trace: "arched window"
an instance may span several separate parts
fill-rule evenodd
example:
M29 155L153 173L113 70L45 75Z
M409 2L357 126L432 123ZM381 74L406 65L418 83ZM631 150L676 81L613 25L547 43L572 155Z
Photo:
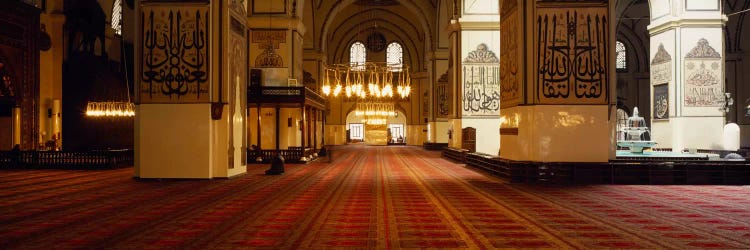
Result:
M394 67L394 71L401 71L401 67L403 64L403 51L402 47L399 43L395 42L391 42L387 47L386 56L387 54L386 63L389 65Z
M121 18L122 20L122 1L120 0L115 0L112 8L111 27L114 31L116 35L121 35L122 31Z
M624 45L621 41L616 41L616 69L619 70L626 70L627 68L627 64L626 49Z
M350 50L350 65L354 66L353 69L358 70L364 70L365 68L364 63L365 65L366 59L366 50L364 45L360 42L356 42L351 45Z

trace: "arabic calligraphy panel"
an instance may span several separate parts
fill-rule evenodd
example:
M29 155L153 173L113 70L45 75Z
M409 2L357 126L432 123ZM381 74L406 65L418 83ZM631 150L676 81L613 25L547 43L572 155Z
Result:
M669 97L668 84L662 84L658 85L655 85L653 89L653 114L654 119L658 119L662 120L669 119Z
M684 86L685 96L684 103L685 107L705 107L720 106L724 99L723 94L722 67L722 60L721 56L715 49L711 47L706 39L700 39L697 44L685 57L685 82Z
M138 88L140 103L192 103L209 101L209 34L209 5L199 6L164 6L144 5L141 15L141 27L143 40L141 54L141 81Z
M577 8L539 8L537 14L537 29L534 33L538 41L537 48L537 63L536 102L543 104L607 104L609 96L609 84L608 18L608 9L604 7L586 7L582 6Z
M670 82L672 79L672 70L671 55L667 52L661 43L658 48L657 52L651 62L651 83L655 85L656 84L661 84Z
M477 116L490 116L495 117L499 116L500 100L499 67L498 63L464 63L463 68L463 74L464 80L463 84L462 107L463 108L462 115L466 117Z
M685 96L684 103L685 107L703 107L720 106L723 101L723 90L720 78L721 74L721 60L685 59Z
M503 3L501 11L503 13L500 25L501 38L500 47L501 52L500 57L500 88L501 107L505 108L516 106L521 102L522 94L521 77L520 70L519 58L521 58L520 50L518 45L522 43L523 38L519 31L519 15L516 0L508 0Z
M451 113L451 102L452 98L448 83L449 83L448 76L447 72L441 76L437 82L434 95L436 99L435 104L435 114L436 118L449 118Z
M286 43L286 30L252 30L251 42L257 46L262 51L256 56L254 61L255 63L254 67L259 68L273 68L284 67L283 59L284 55L279 54L278 52L281 47L281 44Z

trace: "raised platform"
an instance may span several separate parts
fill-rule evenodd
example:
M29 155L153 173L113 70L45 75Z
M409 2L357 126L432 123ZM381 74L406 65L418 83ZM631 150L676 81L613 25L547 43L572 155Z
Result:
M745 185L750 184L750 163L745 161L703 160L693 160L688 157L678 160L665 160L658 158L645 158L619 159L604 163L571 163L549 162L548 163L511 161L494 156L475 153L467 153L464 160L468 166L475 167L503 178L511 182L534 183L579 184L656 184L687 185L706 184L733 185Z
M464 163L466 162L465 157L466 155L469 151L465 149L454 148L450 147L444 147L442 151L441 156L450 159L456 162Z
M673 161L696 160L721 160L720 155L712 153L697 153L662 151L645 151L642 153L635 153L625 150L617 150L616 155L618 160L627 160L650 161Z
M438 143L428 142L424 142L423 144L423 148L426 150L440 151L448 147L448 143Z

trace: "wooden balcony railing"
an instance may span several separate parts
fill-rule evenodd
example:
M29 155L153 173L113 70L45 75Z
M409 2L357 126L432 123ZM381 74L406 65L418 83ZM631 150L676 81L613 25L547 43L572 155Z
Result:
M248 103L302 103L320 108L325 108L325 98L309 88L303 87L288 87L266 86L256 86L258 85L248 88Z

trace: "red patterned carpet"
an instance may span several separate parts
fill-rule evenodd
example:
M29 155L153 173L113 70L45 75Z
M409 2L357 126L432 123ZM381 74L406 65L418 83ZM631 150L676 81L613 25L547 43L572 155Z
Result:
M508 183L442 159L437 152L429 152L416 147L374 147L357 145L336 148L333 164L323 160L305 165L287 164L286 173L280 176L261 175L269 166L251 165L248 174L229 180L139 180L131 178L133 169L94 171L33 170L25 171L0 171L0 249L102 248L160 249L165 248L262 248L267 249L394 248L545 248L556 249L579 248L590 249L613 248L680 249L750 249L750 186L531 186Z

